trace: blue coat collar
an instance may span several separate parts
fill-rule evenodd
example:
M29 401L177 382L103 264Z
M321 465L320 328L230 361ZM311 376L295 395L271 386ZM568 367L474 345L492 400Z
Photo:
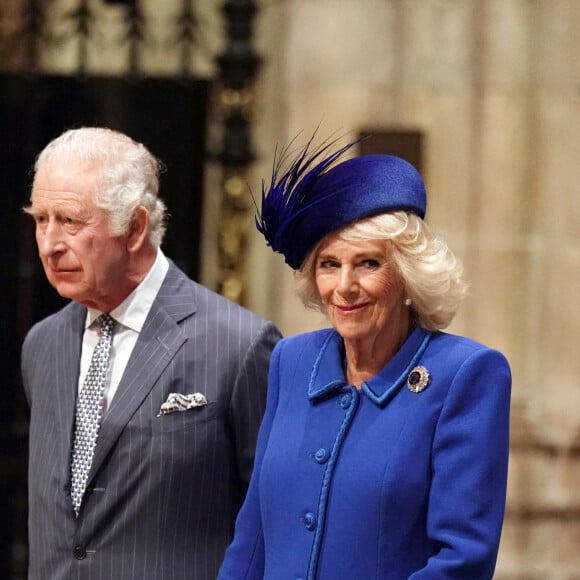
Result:
M362 385L362 389L376 405L383 406L393 397L407 380L409 373L417 365L433 334L417 326L395 355L380 372ZM344 369L344 347L342 339L336 331L330 330L321 347L313 367L308 389L308 398L314 402L340 389L348 384Z

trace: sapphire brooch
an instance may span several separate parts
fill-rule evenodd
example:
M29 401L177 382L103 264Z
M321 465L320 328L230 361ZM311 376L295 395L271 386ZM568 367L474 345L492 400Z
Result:
M418 393L424 390L429 384L431 380L430 374L426 368L422 366L417 366L412 369L408 376L407 381L407 385L410 391L414 393Z

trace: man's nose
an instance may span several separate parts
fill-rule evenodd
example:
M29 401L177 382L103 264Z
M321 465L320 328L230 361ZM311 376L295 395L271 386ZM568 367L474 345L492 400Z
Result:
M44 227L37 226L37 240L40 256L48 257L64 250L64 242L61 229L58 224L51 220L42 226Z

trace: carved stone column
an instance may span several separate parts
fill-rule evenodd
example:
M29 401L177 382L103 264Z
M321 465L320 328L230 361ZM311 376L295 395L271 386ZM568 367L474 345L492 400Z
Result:
M252 222L252 200L247 185L247 172L254 158L251 134L253 107L253 83L261 61L253 46L253 25L258 11L257 2L250 0L227 0L222 7L225 19L226 33L226 48L217 58L219 77L217 84L218 117L221 124L220 142L217 153L217 157L222 167L221 201L218 237L219 256L218 275L218 291L235 302L243 303L245 291L245 258L248 231Z

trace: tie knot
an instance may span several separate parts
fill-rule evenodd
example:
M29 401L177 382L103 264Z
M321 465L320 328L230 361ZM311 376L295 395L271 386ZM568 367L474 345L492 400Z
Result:
M106 335L104 336L111 335L114 328L116 324L116 322L109 314L105 313L98 317L97 321L100 327L101 331L101 336Z

